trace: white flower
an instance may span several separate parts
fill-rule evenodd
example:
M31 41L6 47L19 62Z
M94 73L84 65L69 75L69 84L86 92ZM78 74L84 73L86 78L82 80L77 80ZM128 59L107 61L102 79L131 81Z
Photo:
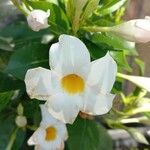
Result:
M48 22L48 18L50 15L50 10L49 10L46 12L42 10L37 10L39 9L31 11L29 15L27 16L27 20L28 24L31 28L31 29L35 31L40 31L38 30L44 29L49 27Z
M148 17L145 17L145 19L139 19L131 20L129 21L113 27L111 29L112 33L113 32L119 36L125 38L126 40L139 43L140 42L149 42L150 40L150 17L146 16Z
M35 149L38 150L63 150L64 148L64 142L67 138L68 137L67 130L65 124L55 119L51 116L47 110L44 105L41 105L42 119L41 124L40 122L40 127L35 131L28 141L28 144L31 145L35 145Z
M95 115L99 115L107 113L111 108L114 95L109 93L111 90L115 81L115 77L117 72L117 66L115 62L108 52L104 57L95 61L90 62L90 55L86 47L82 41L75 37L67 35L61 35L58 43L53 44L50 49L49 56L51 70L45 69L40 67L38 68L28 70L28 71L25 77L26 89L31 98L34 98L42 100L47 100L46 105L50 113L56 118L66 123L73 123L80 110L81 111L90 114Z

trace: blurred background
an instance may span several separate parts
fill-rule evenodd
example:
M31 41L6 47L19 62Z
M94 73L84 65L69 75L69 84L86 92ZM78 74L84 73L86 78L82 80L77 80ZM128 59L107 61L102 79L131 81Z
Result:
M130 0L129 4L128 5L127 9L125 13L124 19L127 20L135 19L140 18L144 18L146 16L150 16L150 0ZM150 51L150 42L146 43L138 44L136 46L141 59L144 61L146 66L145 67L145 76L146 76L150 77L150 53L149 55ZM125 90L127 94L128 92L129 94L129 92L131 88L131 86L129 82L127 82ZM130 64L132 67L136 75L136 68L135 65L134 67L132 63L133 61L131 57Z
M138 147L138 150L150 150L150 146L147 146L136 143L129 135L126 131L120 130L109 130L109 134L110 134L114 141L114 149L117 150L126 150L130 149L131 150L130 147L134 147L133 148L132 150L136 150L136 147ZM127 9L125 13L124 20L129 20L139 18L143 18L146 16L150 16L150 0L130 0L129 5L128 3ZM21 15L15 8L11 3L10 0L0 0L0 30L4 27L10 23L14 21ZM150 77L150 41L149 43L143 44L137 44L136 46L141 59L145 62L146 65L145 76ZM124 90L126 94L130 92L128 91L131 91L132 87L130 83L128 82L127 81L124 87ZM133 65L133 59L131 58L129 59L130 65L134 71L133 75L134 73L136 76L137 71L136 66ZM147 137L150 136L150 132L149 128L140 128L141 132L145 133Z

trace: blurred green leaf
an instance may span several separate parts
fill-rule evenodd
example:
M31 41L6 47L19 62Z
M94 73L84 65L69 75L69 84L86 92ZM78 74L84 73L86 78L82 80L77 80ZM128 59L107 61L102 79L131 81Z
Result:
M145 69L145 65L144 61L141 60L137 58L135 58L135 63L139 66L140 72L139 70L139 75L144 76Z
M143 114L148 118L149 118L150 121L150 112L144 112Z
M0 93L0 112L5 108L11 99L11 98L13 94L12 90L11 92L6 92Z
M9 61L8 65L5 71L6 73L11 74L15 77L20 79L23 80L24 80L24 77L28 69L38 67L48 67L48 51L49 47L48 45L44 45L37 43L31 43L33 44L28 43L30 44L23 46L25 47L20 48L14 52L14 53L11 57Z
M64 33L68 33L69 28L69 24L68 19L65 14L62 10L61 8L56 5L52 3L39 1L34 1L28 0L28 4L35 9L41 9L45 11L49 10L50 8L50 15L49 20L50 28L52 32L58 35Z
M19 128L16 134L16 138L14 142L11 150L20 150L22 146L25 139L26 133L26 131L21 128Z
M14 43L12 43L12 38L8 38L2 37L0 35L0 48L1 50L12 51L14 46Z
M81 19L82 21L87 19L96 9L98 5L100 0L88 0L88 1L83 12Z
M110 137L109 137L105 128L101 125L97 123L93 120L86 120L79 118L73 123L75 124L71 125L68 126L69 138L67 142L67 147L68 145L69 150L112 150L112 141Z
M0 70L2 70L6 67L10 57L12 53L8 51L6 51L0 50Z
M23 105L24 107L24 114L27 118L28 119L32 120L32 121L28 123L30 124L34 124L32 125L38 126L41 120L41 114L39 106L40 102L37 100L31 100L27 99L29 100L24 101Z
M6 113L4 113L0 115L0 148L1 150L5 150L8 143L10 139L12 133L15 128L15 119L14 115L11 114L13 113L8 112Z
M4 73L0 72L0 92L4 92L14 90L20 89L20 88L24 87L24 82L21 81L16 79L9 75Z
M41 36L45 34L47 30L42 30L38 32L35 32L31 30L28 26L26 22L17 20L16 21L15 23L12 23L8 25L4 28L1 31L0 29L0 34L3 38L7 39L11 39L11 40L15 45L14 49L15 48L19 46L21 47L26 43L28 43L32 41L32 43L35 42L40 42L42 38L43 37Z
M127 3L127 0L110 0L106 2L97 9L96 12L97 15L102 15L100 16L104 15L107 15L112 13L117 10L125 4L126 1Z

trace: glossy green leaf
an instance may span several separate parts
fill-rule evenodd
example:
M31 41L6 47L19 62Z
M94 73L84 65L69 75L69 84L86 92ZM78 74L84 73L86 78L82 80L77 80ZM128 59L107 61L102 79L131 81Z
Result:
M11 57L8 65L5 71L6 73L11 74L15 77L20 79L23 80L24 80L24 77L28 69L38 67L48 67L48 52L49 46L47 45L43 45L39 43L34 43L26 45L24 47L20 48L14 52L14 53Z
M111 139L108 135L106 129L101 125L97 123L93 120L86 120L79 118L73 123L75 124L71 125L68 126L69 138L67 142L67 146L69 150L112 150L112 141Z

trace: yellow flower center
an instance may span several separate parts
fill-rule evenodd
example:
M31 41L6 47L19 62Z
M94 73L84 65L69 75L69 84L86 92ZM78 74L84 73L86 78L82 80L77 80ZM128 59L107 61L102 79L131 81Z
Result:
M85 86L84 81L81 77L75 74L70 74L66 76L61 79L61 84L63 88L66 92L70 94L74 94L83 92Z
M46 128L46 135L45 140L47 141L51 141L56 139L56 136L57 132L56 128L49 126L51 127Z

